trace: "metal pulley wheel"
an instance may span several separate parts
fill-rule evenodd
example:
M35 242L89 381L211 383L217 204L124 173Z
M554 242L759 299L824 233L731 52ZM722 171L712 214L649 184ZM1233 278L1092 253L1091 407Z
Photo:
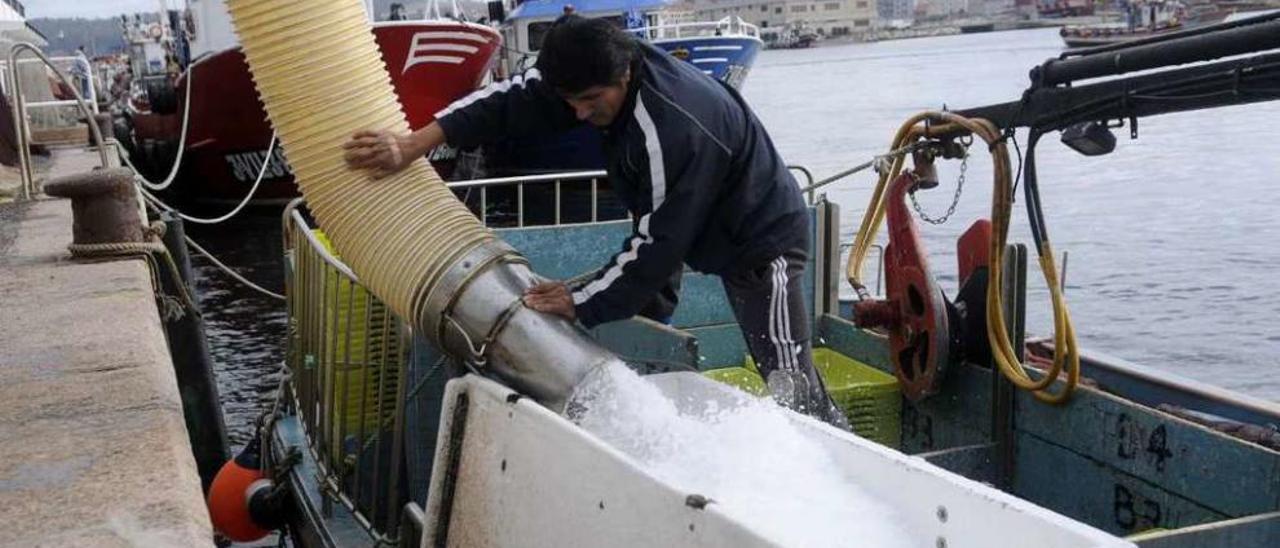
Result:
M907 204L908 195L920 180L911 173L902 173L890 186L886 206L889 243L885 250L886 301L862 301L855 304L855 320L860 326L885 328L889 333L890 357L903 394L914 402L937 392L950 357L951 343L951 330L946 301L928 266L924 247Z

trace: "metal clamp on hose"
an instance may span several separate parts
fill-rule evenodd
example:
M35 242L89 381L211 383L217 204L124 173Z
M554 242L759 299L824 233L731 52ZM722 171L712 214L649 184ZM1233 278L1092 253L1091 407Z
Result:
M454 329L464 341L470 355L460 360L469 371L474 374L483 376L482 372L487 364L486 354L488 341L482 342L480 346L477 348L470 337L462 327L451 316L444 316L445 324L452 325Z
M463 340L469 355L461 360L471 372L480 375L488 362L486 354L489 347L517 311L524 307L523 298L517 298L500 314L490 327L484 338L478 347L457 320L446 314L442 315L445 321L441 325L451 325ZM442 332L441 341L447 340L447 332Z
M420 319L420 325L424 326L425 332L434 335L435 339L446 344L444 319L450 315L460 296L475 277L499 261L509 261L525 262L515 250L500 240L491 240L472 249L453 263L417 308ZM434 314L430 311L439 311Z

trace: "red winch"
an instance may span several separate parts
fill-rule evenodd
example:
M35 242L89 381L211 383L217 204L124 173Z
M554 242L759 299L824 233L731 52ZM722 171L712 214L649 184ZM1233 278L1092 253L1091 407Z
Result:
M967 335L984 327L985 320L983 299L986 291L991 225L990 220L977 220L958 241L960 291L955 303L947 299L929 267L926 250L907 204L909 193L938 186L931 153L918 151L914 156L916 169L902 172L890 185L885 203L889 242L883 251L886 283L885 299L863 299L853 304L854 321L862 328L880 328L889 331L890 356L903 393L914 402L937 393L948 364L960 358L961 353L971 356L988 352L984 334L980 330L977 338Z

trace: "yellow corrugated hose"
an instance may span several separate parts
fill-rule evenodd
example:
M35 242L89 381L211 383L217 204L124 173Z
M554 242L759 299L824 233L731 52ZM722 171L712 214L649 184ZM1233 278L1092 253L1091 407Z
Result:
M406 170L385 179L373 181L366 172L349 169L344 162L340 146L359 129L410 131L367 20L361 0L229 0L228 5L257 88L311 211L344 259L359 274L362 283L403 318L414 320L444 272L468 251L495 237L452 194L424 159L417 159Z
M984 140L992 154L995 175L991 217L993 234L990 244L989 281L986 298L987 312L987 333L996 365L1014 385L1032 392L1039 401L1056 404L1068 401L1079 381L1080 361L1075 333L1059 282L1052 248L1046 236L1041 242L1039 264L1051 295L1054 323L1054 356L1052 365L1038 381L1028 374L1008 336L1002 300L1003 264L1013 202L1013 182L1007 148L997 128L987 120L971 119L947 112L924 112L911 117L900 127L889 150L896 150L922 138L963 133L975 135ZM897 156L889 169L882 173L866 210L847 263L846 276L860 296L865 294L865 286L861 281L861 272L867 255L876 238L885 213L885 198L888 184L902 172L905 157ZM1066 376L1062 389L1054 393L1050 388L1065 372Z

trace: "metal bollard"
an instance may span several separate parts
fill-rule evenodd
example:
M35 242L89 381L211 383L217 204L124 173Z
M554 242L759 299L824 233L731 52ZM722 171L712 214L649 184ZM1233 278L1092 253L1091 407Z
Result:
M96 170L48 180L43 187L47 195L71 199L73 214L73 243L78 244L91 244L133 242L141 242L145 240L142 220L139 216L140 207L134 185L132 171L122 168Z

